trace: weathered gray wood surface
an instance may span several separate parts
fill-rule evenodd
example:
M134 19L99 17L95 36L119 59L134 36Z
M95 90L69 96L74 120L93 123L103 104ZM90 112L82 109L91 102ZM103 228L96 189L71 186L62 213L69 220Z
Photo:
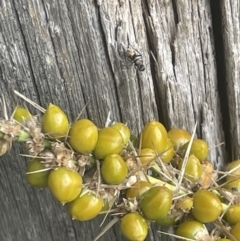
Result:
M175 1L151 0L147 1L133 0L129 1L121 0L117 1L109 0L95 1L83 0L79 1L49 0L38 1L32 0L2 0L0 8L0 90L7 102L9 114L17 103L24 104L22 100L12 94L14 88L29 98L46 108L49 102L57 104L64 109L73 121L88 102L81 116L91 118L99 127L103 127L109 110L112 119L128 123L134 133L138 134L145 123L153 119L159 120L168 128L179 127L192 131L195 121L199 123L197 134L208 142L211 148L209 157L219 169L226 160L224 146L213 147L224 141L229 134L232 139L231 145L233 158L239 156L239 59L239 1L222 1L221 6L214 2L210 10L210 2L206 0L197 1L179 0ZM15 144L11 152L0 158L0 211L1 215L0 226L0 240L68 241L91 240L98 234L101 218L83 223L71 220L65 208L55 201L47 190L37 190L26 185L25 174L26 159L19 156L23 151L20 145ZM223 28L224 46L216 49L221 52L225 50L224 68L226 68L227 86L223 91L229 99L219 98L218 86L226 83L217 83L218 80L213 31L211 10L221 21L220 8L223 15ZM124 55L124 48L130 44L142 54L147 70L139 73L133 66L129 68L129 64ZM120 233L118 224L100 240L125 240ZM146 240L174 240L157 232L158 227L154 226ZM220 105L229 110L229 116L221 114ZM223 123L230 123L225 129L227 135L223 135ZM37 112L31 106L27 105L33 113Z
M222 14L223 18L222 22L223 38L225 48L224 49L225 61L226 69L227 97L229 112L229 138L229 144L231 147L231 154L235 159L240 157L240 79L240 17L240 6L239 2L233 2L228 0L221 3Z

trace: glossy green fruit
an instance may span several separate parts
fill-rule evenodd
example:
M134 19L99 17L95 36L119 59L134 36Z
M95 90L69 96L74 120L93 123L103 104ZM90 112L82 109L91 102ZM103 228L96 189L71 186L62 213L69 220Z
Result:
M134 197L139 198L141 196L152 187L152 184L146 181L141 181L134 183L130 188L126 190L126 198L136 198Z
M150 148L144 148L139 151L139 158L141 162L146 168L153 165L155 161L154 158L156 157L156 153Z
M124 143L124 145L127 145L130 139L131 132L130 131L130 130L127 125L126 125L122 123L118 122L111 126L111 127L116 129L121 133Z
M223 209L222 204L218 197L213 193L207 190L198 190L193 196L193 203L192 214L196 220L203 223L207 223L215 221L221 214Z
M224 184L224 188L225 188L229 190L238 190L236 191L240 192L240 179L237 179L233 181L227 181L225 185Z
M96 158L103 159L107 156L113 154L119 154L123 148L124 146L124 141L122 137L122 134L116 129L111 127L107 127L100 130L98 136L98 140L95 148L93 153Z
M41 172L31 173L26 175L27 179L27 183L32 186L41 188L49 186L48 185L48 177L50 172L49 170L45 171L41 171L42 170L46 169L44 165L40 162L42 160L40 159L35 158L28 162L27 164L26 173L31 172L39 171Z
M70 170L64 167L59 167L58 169L52 170L49 176L48 181L48 185L51 192L55 198L63 204L73 201L80 193L82 189L82 178L79 174L78 172Z
M128 240L133 241L144 241L148 233L148 226L147 222L139 213L135 212L131 213L129 213L124 216L121 221L120 228L123 234Z
M25 120L31 118L31 114L30 113L27 109L23 107L17 106L14 112L13 119L22 124L23 124Z
M69 137L68 141L73 150L77 152L82 154L86 154L91 153L94 149L96 145L98 138L98 131L97 127L94 123L87 119L80 119L74 123L70 129L69 133Z
M230 174L226 176L226 178L228 181L235 180L239 177L240 179L240 160L234 160L236 161L231 162L228 164L227 165L225 169L226 172L231 172Z
M174 146L174 150L177 151L178 151L179 148L189 141L190 141L191 137L190 133L182 129L171 129L167 134L169 139L171 140Z
M81 196L78 196L75 200L70 203L69 204L69 212L73 219L76 219L82 221L86 221L94 218L99 214L102 209L103 205L104 205L103 200L101 197L97 197L94 193L90 192L87 193Z
M58 106L51 104L50 104L44 114L42 118L42 124L43 132L47 134L52 138L61 138L66 136L68 132L69 127L69 123L68 119L66 115Z
M240 204L235 204L230 206L225 214L225 218L227 222L231 225L235 225L236 223L240 222Z
M159 122L155 121L150 121L152 122L147 123L144 128L142 132L142 148L150 148L155 151L159 154L163 153L166 148L167 144L167 132L164 126Z
M194 139L192 143L191 149L190 150L190 154L194 154L199 160L201 162L205 160L206 160L207 156L208 156L209 148L206 142L201 139ZM187 143L182 146L181 150L183 151L183 155L184 155L188 147L189 143L188 141Z
M226 166L225 170L228 172L233 171L225 178L228 180L232 180L237 179L235 178L239 176L240 179L240 160L236 160L230 163ZM231 170L235 169L234 170L234 171Z
M161 186L156 186L154 187L153 187L147 191L142 195L142 199L140 201L140 208L145 218L149 220L156 220L161 219L165 217L169 211L172 203L172 197L173 197L172 193L167 187Z
M237 241L240 241L240 222L239 222L231 229L230 233L235 237Z
M190 239L195 240L204 240L204 236L209 234L206 228L203 224L199 222L194 220L190 220L180 224L177 229L176 231L176 235ZM203 239L197 239L201 234L202 238Z
M235 189L239 191L240 191L240 160L235 160L227 165L225 169L227 173L234 169L235 170L230 173L232 174L227 175L226 178L227 181L225 185L223 186L227 189L232 190L230 189Z
M174 156L174 151L175 153L173 143L169 137L167 140L167 144L166 148L161 156L161 160L165 163L169 163L173 158Z
M128 168L126 163L120 155L116 154L114 154L106 156L102 164L101 169L101 173L103 178L106 183L114 185L115 184L116 185L122 183L125 179L128 173Z
M200 161L194 155L190 155L187 161L186 167L184 175L187 179L189 179L194 182L195 181L199 180L203 172L203 170ZM183 160L181 160L181 162L179 164L178 169L181 170L183 162Z
M156 222L158 224L161 226L168 227L175 225L177 218L176 216L169 214L167 214L164 218L160 219L157 219Z

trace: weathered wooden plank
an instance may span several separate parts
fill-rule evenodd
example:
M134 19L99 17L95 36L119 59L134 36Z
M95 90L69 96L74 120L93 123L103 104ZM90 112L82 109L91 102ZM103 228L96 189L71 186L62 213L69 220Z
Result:
M228 1L224 1L221 3L222 15L222 32L224 43L224 52L226 61L225 64L226 70L227 96L228 106L230 117L230 124L229 129L230 137L230 141L229 145L231 148L232 159L238 159L240 154L240 118L240 96L239 98L240 88L239 80L240 72L240 12L239 14L240 7L239 2Z
M90 101L82 116L87 116L97 123L100 127L104 125L109 110L113 119L126 121L134 127L136 134L143 125L141 108L142 102L138 83L135 81L136 71L131 69L131 79L127 81L123 78L116 84L111 70L98 17L96 4L88 2L73 5L59 1L42 3L34 1L20 1L18 2L3 2L1 29L2 42L1 55L3 59L2 64L4 85L1 85L1 90L5 95L10 113L12 111L16 102L23 103L12 95L12 90L16 89L44 107L50 102L56 103L62 107L73 120L80 112L90 98ZM7 231L2 233L2 240L10 240L14 239L25 240L92 240L99 232L98 228L99 221L83 223L73 222L63 209L49 195L48 191L34 190L26 185L24 171L25 162L21 157L16 164L23 163L22 169L12 166L5 172L7 176L10 171L15 176L17 185L13 186L6 178L3 183L5 191L12 201L10 207L14 207L14 213L8 214L4 211L5 222L1 223ZM13 154L2 158L3 171L9 160L14 159ZM114 239L114 229L103 237L107 240ZM151 114L152 104L148 106L144 101L146 112ZM14 215L15 221L13 226L7 225ZM29 225L27 229L17 224L25 222ZM36 193L35 202L30 202L32 193ZM145 115L145 122L155 115ZM19 153L18 149L14 149L16 157ZM19 169L21 170L21 175L16 175ZM156 106L152 97L154 107L156 112ZM121 65L123 60L117 59ZM4 206L2 210L10 210ZM128 70L124 63L125 72ZM25 207L31 206L30 211ZM22 191L21 185L26 191ZM116 100L118 95L120 100ZM36 212L31 212L32 208ZM19 204L19 208L15 208Z
M197 134L208 142L211 148L224 141L217 88L217 77L213 41L210 5L209 1L142 1L138 0L126 1L103 0L99 1L66 1L2 0L0 12L0 58L1 78L0 91L4 94L10 114L16 104L24 102L12 94L14 88L45 108L50 101L61 106L73 121L83 109L82 116L91 118L99 127L104 126L108 112L111 111L111 119L128 123L135 134L139 133L143 125L150 120L158 119L169 128L180 127L192 131L195 121L199 124ZM8 154L0 158L1 217L0 226L0 239L8 241L15 240L56 240L60 241L91 240L98 234L101 217L96 220L82 223L71 220L65 208L56 202L47 190L37 190L28 186L25 179L25 171L26 159L18 155L24 151L18 145L14 145L13 150ZM231 115L233 140L237 143L239 134L234 135L234 131L238 129L237 114L238 107L237 103L238 84L237 53L234 49L239 49L238 41L234 40L234 31L239 28L237 11L238 7L225 0L222 5L226 19L225 24L225 40L228 71L229 91L229 102L233 110ZM141 52L146 68L144 72L137 71L126 59L126 49L129 45ZM223 146L211 149L210 158L218 168L223 164L225 153ZM120 233L118 224L107 233L102 240L125 240ZM150 230L147 240L172 240L174 239L157 233L158 226ZM31 106L32 113L38 113ZM237 146L233 149L236 157ZM233 13L234 21L230 22Z
M149 27L153 44L153 51L156 56L157 62L154 63L156 67L156 88L160 98L161 108L166 111L163 113L164 121L169 128L180 127L185 128L191 131L195 123L198 122L198 136L204 138L213 147L224 140L221 121L220 104L217 89L217 76L212 32L210 7L208 1L202 1L198 4L191 4L187 1L177 1L174 12L174 6L164 5L165 8L155 7L156 2L153 1L153 5L149 5L150 12ZM224 147L212 148L209 158L213 160L216 166L220 167L224 159ZM171 14L157 14L160 12L169 12L169 7L171 10Z

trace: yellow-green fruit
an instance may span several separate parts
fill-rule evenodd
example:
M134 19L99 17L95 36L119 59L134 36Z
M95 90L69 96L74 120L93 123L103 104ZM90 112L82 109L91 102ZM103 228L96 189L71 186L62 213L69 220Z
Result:
M102 198L97 196L93 193L91 192L89 192L81 196L78 196L75 200L70 203L69 204L69 212L73 219L76 219L80 221L86 221L95 218L100 212L101 211L104 204Z
M130 134L131 136L130 130L127 125L118 122L116 123L110 127L117 129L122 135L124 143L124 145L127 145L130 139Z
M190 155L188 158L185 170L184 175L187 179L190 179L192 181L198 181L201 176L203 172L203 169L200 162L197 157L193 156L195 155ZM179 164L178 169L181 170L183 164L183 160L181 160L181 162Z
M171 129L167 134L170 139L172 142L174 146L174 150L176 151L187 142L190 141L191 137L190 133L185 130L181 129Z
M70 129L69 133L69 137L68 141L73 150L77 152L82 154L86 154L91 153L94 149L96 145L98 138L98 131L97 127L94 123L87 119L82 119L75 122Z
M120 228L123 234L128 240L133 241L144 241L148 233L148 226L147 222L139 213L135 212L131 213L129 213L124 216L121 221Z
M122 134L116 129L111 127L107 127L102 129L101 129L98 134L98 138L96 146L93 152L93 153L96 158L103 159L107 156L113 154L119 154L123 148L124 146L124 141L122 137Z
M41 188L49 186L48 185L48 177L50 172L49 170L41 171L42 170L46 169L44 165L40 162L42 160L35 158L37 159L33 159L27 163L27 169L26 167L27 176L26 174L27 179L27 183L31 185L32 186ZM38 172L37 172L34 171L40 171ZM30 173L33 172L34 172L36 173Z
M240 179L240 160L236 160L232 162L227 165L225 169L227 173L228 171L229 173L231 171L231 173L232 174L227 175L226 179L229 181L230 180L232 180L237 179L235 178L239 176ZM231 170L233 170L234 168L234 171L232 171Z
M180 224L177 229L176 231L176 235L186 238L194 240L205 240L206 236L209 236L206 227L201 223L197 221L191 220ZM183 240L185 241L185 239L180 239ZM201 238L200 236L201 234ZM200 239L197 239L198 238Z
M240 241L240 222L239 222L231 229L230 233L234 236L237 241Z
M80 193L82 189L82 178L77 171L70 170L64 167L59 167L58 169L52 170L48 178L48 185L51 192L55 198L63 204L73 201Z
M177 218L178 217L170 214L166 214L168 215L166 216L165 217L161 219L157 219L156 222L158 224L161 226L169 227L174 225L176 222Z
M237 179L233 181L227 181L225 185L224 184L224 188L225 188L229 190L238 190L236 191L240 192L240 178Z
M140 205L139 205L144 217L149 220L153 220L155 221L159 219L161 219L165 217L169 211L172 203L172 199L173 195L171 191L166 187L160 186L157 186L153 187L147 191L142 195L142 199L140 201Z
M51 104L50 104L44 114L42 118L42 124L43 132L47 134L52 138L61 138L66 136L68 132L69 127L69 123L68 119L66 115L58 106Z
M223 208L222 209L222 204L218 197L213 193L207 190L198 190L193 196L193 206L192 211L191 209L192 214L197 221L204 223L209 223L214 221L221 215Z
M209 150L207 143L201 139L194 139L192 143L192 145L190 150L190 154L194 154L199 160L201 162L205 160L207 158ZM189 143L188 141L186 144L185 143L181 149L183 152L184 155L188 147Z
M170 138L167 139L167 144L166 148L161 156L161 160L165 163L168 163L173 159L174 155L174 147L172 142Z
M136 198L134 197L138 198L140 197L147 191L152 187L152 184L148 182L144 181L141 181L134 183L131 187L126 190L126 198Z
M240 204L235 204L230 206L225 214L225 218L227 222L231 225L235 225L236 223L240 222Z
M26 119L31 118L31 115L27 109L23 107L17 106L14 112L13 119L22 124L23 124Z
M150 148L154 150L158 153L160 154L163 153L166 148L167 144L167 132L164 126L159 122L155 121L150 121L152 122L147 123L144 128L142 132L142 148Z
M239 191L240 191L240 160L235 160L227 165L225 169L227 173L228 172L231 172L231 174L227 175L226 177L227 183L223 186L227 189L232 190L230 189L235 189ZM234 171L230 171L233 170L234 168Z
M128 173L128 168L126 163L120 155L116 154L114 154L106 156L102 164L101 169L101 173L103 178L106 183L114 185L115 184L116 185L122 183L125 179Z
M142 164L147 167L153 165L155 161L156 153L150 148L144 148L139 151L139 158Z

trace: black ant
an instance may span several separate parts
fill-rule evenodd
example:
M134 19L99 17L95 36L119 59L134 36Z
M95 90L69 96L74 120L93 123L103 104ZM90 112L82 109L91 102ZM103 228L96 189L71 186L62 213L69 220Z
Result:
M142 55L137 50L132 48L128 48L126 51L126 55L129 61L133 64L134 64L134 67L140 71L144 71L145 69L145 67L143 63Z

